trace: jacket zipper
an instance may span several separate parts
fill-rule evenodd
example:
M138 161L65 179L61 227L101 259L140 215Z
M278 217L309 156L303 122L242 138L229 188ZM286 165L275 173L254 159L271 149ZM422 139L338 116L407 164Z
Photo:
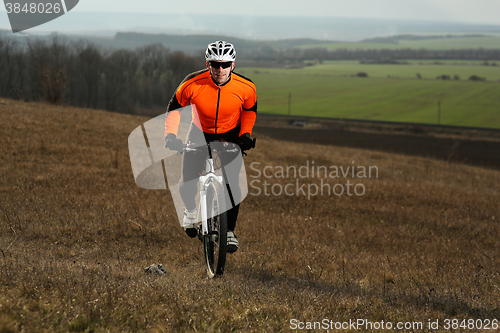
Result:
M217 128L218 114L219 110L220 94L221 90L219 87L218 92L217 108L216 110L215 127L215 134L217 134Z

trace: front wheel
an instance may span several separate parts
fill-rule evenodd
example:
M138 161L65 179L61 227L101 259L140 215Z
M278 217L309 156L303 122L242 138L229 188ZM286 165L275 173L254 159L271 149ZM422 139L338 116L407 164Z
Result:
M227 217L224 193L221 184L212 181L207 188L207 216L208 234L203 236L204 255L207 268L208 277L211 278L223 276L226 258L227 244Z

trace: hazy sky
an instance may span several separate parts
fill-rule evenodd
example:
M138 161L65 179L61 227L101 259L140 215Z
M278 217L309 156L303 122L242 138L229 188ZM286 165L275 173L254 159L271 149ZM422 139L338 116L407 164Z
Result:
M492 24L500 26L500 0L300 0L238 0L228 1L184 0L80 0L78 4L68 15L26 31L30 33L44 32L105 34L112 35L117 31L132 31L154 33L222 33L247 38L267 39L261 32L256 33L252 22L238 21L241 31L232 30L230 21L219 22L221 15L282 16L296 16L350 18L363 18L451 22L458 23ZM329 28L330 35L323 36L326 32L316 32L307 34L300 26L296 26L293 35L287 27L281 27L281 35L268 38L315 38L332 40L358 40L370 37L391 35L401 33L397 28L389 26L379 31L369 30L370 34L366 32L356 34L352 28L348 33L339 28ZM115 16L88 15L92 12L117 13L139 13L170 14L168 19L163 20L160 15L131 17ZM10 24L4 6L0 4L0 29L10 29ZM189 16L189 14L204 14L208 20L202 20ZM209 19L217 14L212 23ZM76 12L80 12L78 16L71 15ZM172 18L172 14L180 16ZM224 31L220 31L222 25Z
M113 0L81 0L75 10L82 11L136 12L153 13L188 13L225 14L244 14L270 16L287 16L291 15L324 16L356 18L411 19L424 20L440 20L477 23L500 24L500 0L300 0L249 0L217 1L195 0L143 0L139 1Z
M241 14L269 16L324 16L354 18L366 18L426 20L439 20L476 23L500 24L500 0L300 0L249 0L217 1L195 0L138 0L134 1L126 0L81 0L74 10L82 12L124 12L202 14ZM5 7L0 5L1 11L5 12ZM7 17L1 17L1 21Z

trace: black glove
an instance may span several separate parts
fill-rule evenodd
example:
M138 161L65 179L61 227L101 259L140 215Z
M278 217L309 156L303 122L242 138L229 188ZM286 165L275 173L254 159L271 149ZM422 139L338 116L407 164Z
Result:
M182 140L176 138L176 135L172 133L168 133L166 137L165 138L165 148L168 148L175 151L182 151L183 147L183 143Z
M239 137L240 144L239 144L242 150L242 151L249 150L256 147L255 146L256 139L251 139L249 133L245 133Z

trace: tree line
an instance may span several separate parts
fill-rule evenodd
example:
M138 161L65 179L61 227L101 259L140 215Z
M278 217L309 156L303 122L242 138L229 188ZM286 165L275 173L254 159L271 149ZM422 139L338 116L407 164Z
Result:
M202 52L194 56L178 51L172 51L161 44L152 44L132 50L128 49L107 50L85 40L70 43L62 36L56 35L48 42L38 39L29 40L24 46L9 37L0 37L0 97L4 97L29 101L46 101L52 103L62 103L75 106L129 113L136 113L141 110L168 106L168 102L181 80L189 73L205 67ZM238 58L268 65L296 64L303 65L304 61L345 60L359 60L364 62L395 63L410 59L417 60L476 60L491 61L500 60L500 50L475 49L451 50L400 49L360 50L313 48L290 48L285 50L274 48L267 42L252 49L239 52Z
M346 49L335 49L331 50L322 47L310 48L296 48L284 50L278 50L273 48L268 45L263 45L253 52L248 52L248 57L255 61L268 62L273 61L279 63L294 63L312 60L324 61L325 60L348 60L371 61L384 63L389 63L402 60L479 60L487 61L496 60L500 60L500 50L496 49L468 49L446 50L408 49L358 49L354 50Z
M29 40L25 46L12 39L0 37L0 96L28 101L46 101L52 103L62 103L75 106L129 113L133 113L138 109L151 108L157 106L166 107L177 86L186 75L204 67L203 57L194 58L181 52L173 52L159 44L153 44L132 50L123 49L113 50L106 50L84 40L77 42L69 43L63 37L55 35L48 43L42 40Z

